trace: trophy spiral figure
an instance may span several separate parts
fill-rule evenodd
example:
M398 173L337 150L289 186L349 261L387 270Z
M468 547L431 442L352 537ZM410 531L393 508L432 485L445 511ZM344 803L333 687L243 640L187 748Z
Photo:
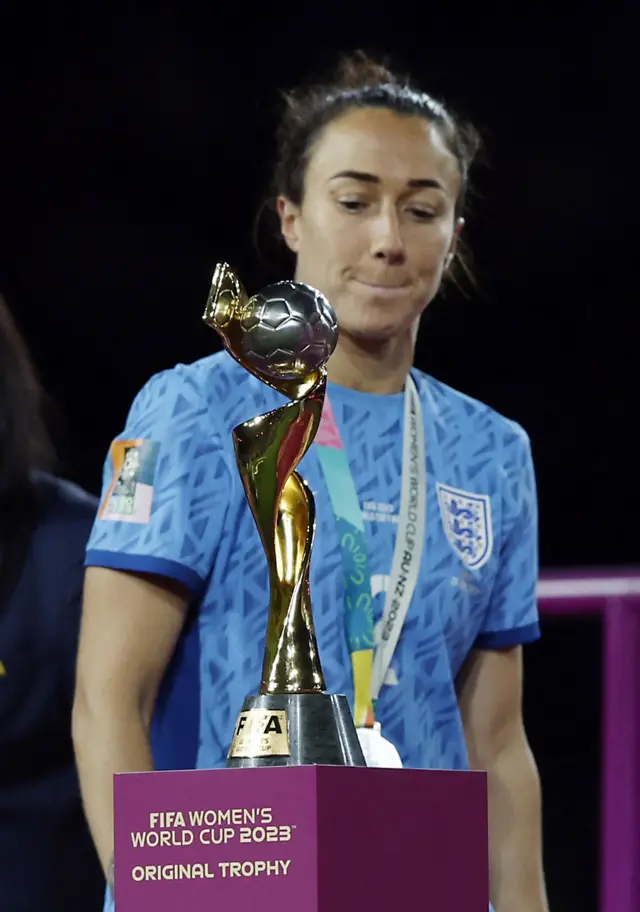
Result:
M271 594L261 694L323 693L325 688L312 617L309 587L309 566L315 526L315 506L312 493L295 470L314 439L319 426L326 390L326 362L336 346L338 331L336 317L326 298L310 286L294 282L277 282L249 298L238 278L226 264L217 264L203 320L218 332L227 351L247 370L293 402L236 426L233 432L235 451L243 486L265 549L269 568Z

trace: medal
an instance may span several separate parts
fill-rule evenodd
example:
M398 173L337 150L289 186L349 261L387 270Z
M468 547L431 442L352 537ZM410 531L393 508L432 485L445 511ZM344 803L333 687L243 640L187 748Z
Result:
M399 754L395 746L381 735L381 726L379 722L375 722L372 727L363 727L357 728L357 733L367 766L381 768L402 768L403 765Z

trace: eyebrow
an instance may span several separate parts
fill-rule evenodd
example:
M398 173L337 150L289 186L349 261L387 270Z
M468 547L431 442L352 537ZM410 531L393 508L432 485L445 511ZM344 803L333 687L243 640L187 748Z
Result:
M373 174L354 170L344 170L333 175L330 180L345 178L362 182L380 184L380 178ZM412 188L434 188L444 191L444 187L439 181L432 179L412 179L408 181L408 186Z

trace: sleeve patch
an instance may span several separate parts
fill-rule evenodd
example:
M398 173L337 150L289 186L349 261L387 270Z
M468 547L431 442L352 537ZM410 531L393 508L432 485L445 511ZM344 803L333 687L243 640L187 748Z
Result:
M117 440L112 443L110 453L113 465L113 477L102 502L99 513L100 520L146 524L150 521L153 499L155 474L160 444L151 440L135 439L133 440Z

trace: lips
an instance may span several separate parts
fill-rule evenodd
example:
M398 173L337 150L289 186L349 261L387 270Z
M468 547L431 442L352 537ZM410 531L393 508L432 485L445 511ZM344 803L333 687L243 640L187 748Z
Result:
M365 284L370 287L377 288L381 288L389 290L395 289L399 289L408 287L408 285L387 285L380 283L363 282L360 284Z
M406 282L402 283L391 284L382 282L373 282L357 279L356 278L355 283L375 293L386 295L399 294L397 293L406 292L410 287L410 283Z

